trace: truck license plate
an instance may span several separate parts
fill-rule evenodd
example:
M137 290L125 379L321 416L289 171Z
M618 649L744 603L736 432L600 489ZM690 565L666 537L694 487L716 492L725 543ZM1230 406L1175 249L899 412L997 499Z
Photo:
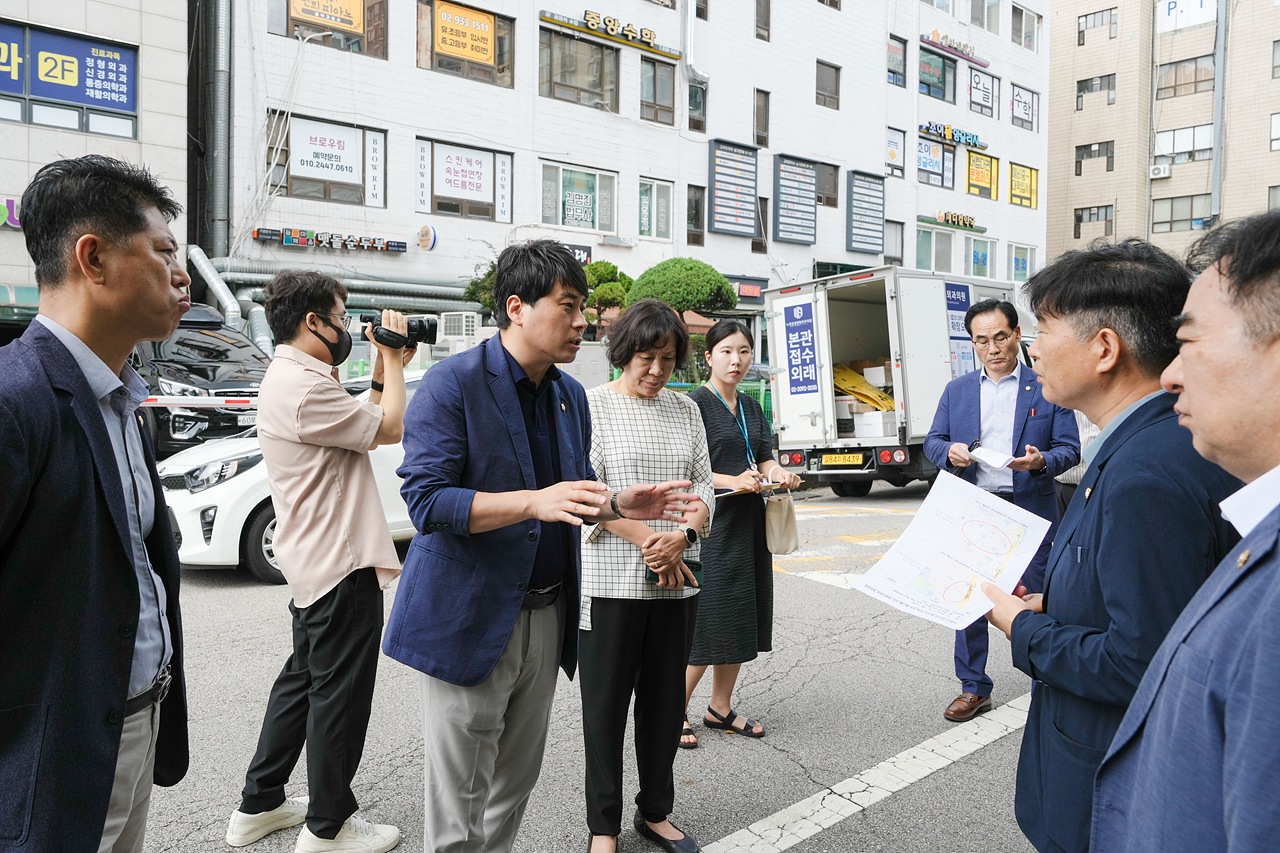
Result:
M863 465L863 454L859 453L855 454L822 454L822 464L826 466L859 465Z
M237 426L251 426L256 425L257 416L254 414L242 415L237 415Z

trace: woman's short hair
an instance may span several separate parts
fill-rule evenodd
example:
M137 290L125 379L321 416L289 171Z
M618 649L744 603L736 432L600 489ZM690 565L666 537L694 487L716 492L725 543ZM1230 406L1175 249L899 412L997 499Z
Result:
M742 333L754 351L754 336L748 327L740 321L732 319L725 319L716 323L706 335L706 352L712 352L719 343L735 334Z
M675 345L677 368L684 368L687 364L690 345L687 327L679 315L670 306L656 299L642 299L631 305L609 327L607 339L607 353L611 366L621 368L628 364L636 353L652 350L670 338Z

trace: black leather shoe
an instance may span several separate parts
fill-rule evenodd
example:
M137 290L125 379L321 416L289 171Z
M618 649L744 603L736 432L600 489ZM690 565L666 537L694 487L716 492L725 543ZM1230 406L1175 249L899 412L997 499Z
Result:
M633 824L638 834L654 843L669 853L700 853L701 849L696 840L686 832L682 839L674 840L666 839L656 832L649 828L641 812L638 809L633 818Z

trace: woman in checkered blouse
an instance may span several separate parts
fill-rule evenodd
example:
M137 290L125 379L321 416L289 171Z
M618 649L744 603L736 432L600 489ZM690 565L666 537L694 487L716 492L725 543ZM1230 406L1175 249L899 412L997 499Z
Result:
M641 300L630 307L609 329L608 352L611 363L623 371L619 379L587 391L592 421L590 460L600 480L614 490L636 483L689 480L702 500L685 511L686 524L621 520L583 527L579 656L586 758L586 805L592 852L614 853L621 828L624 737L631 694L635 692L635 739L640 785L633 824L639 833L667 851L697 852L697 842L667 821L674 804L673 764L684 707L684 671L692 640L698 589L689 565L699 557L699 538L708 534L715 494L701 412L686 396L665 388L674 368L687 362L690 345L685 324L669 306L655 300Z

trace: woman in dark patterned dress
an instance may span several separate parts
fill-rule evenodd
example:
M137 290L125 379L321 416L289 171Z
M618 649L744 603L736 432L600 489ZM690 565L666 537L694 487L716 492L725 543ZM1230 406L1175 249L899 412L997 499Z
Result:
M713 667L712 699L702 721L707 727L752 737L764 737L764 727L734 710L730 700L742 663L755 659L760 651L771 651L773 598L772 557L766 545L764 500L759 496L762 481L782 482L791 489L800 486L800 476L786 472L772 457L771 429L759 403L736 389L753 362L754 342L750 331L738 321L724 319L708 332L706 358L713 374L708 384L689 395L698 404L704 422L716 489L748 489L753 493L716 499L715 523L701 550L704 576L689 664L686 671L686 718L680 740L680 748L695 748L698 743L687 720L687 703L709 664Z

